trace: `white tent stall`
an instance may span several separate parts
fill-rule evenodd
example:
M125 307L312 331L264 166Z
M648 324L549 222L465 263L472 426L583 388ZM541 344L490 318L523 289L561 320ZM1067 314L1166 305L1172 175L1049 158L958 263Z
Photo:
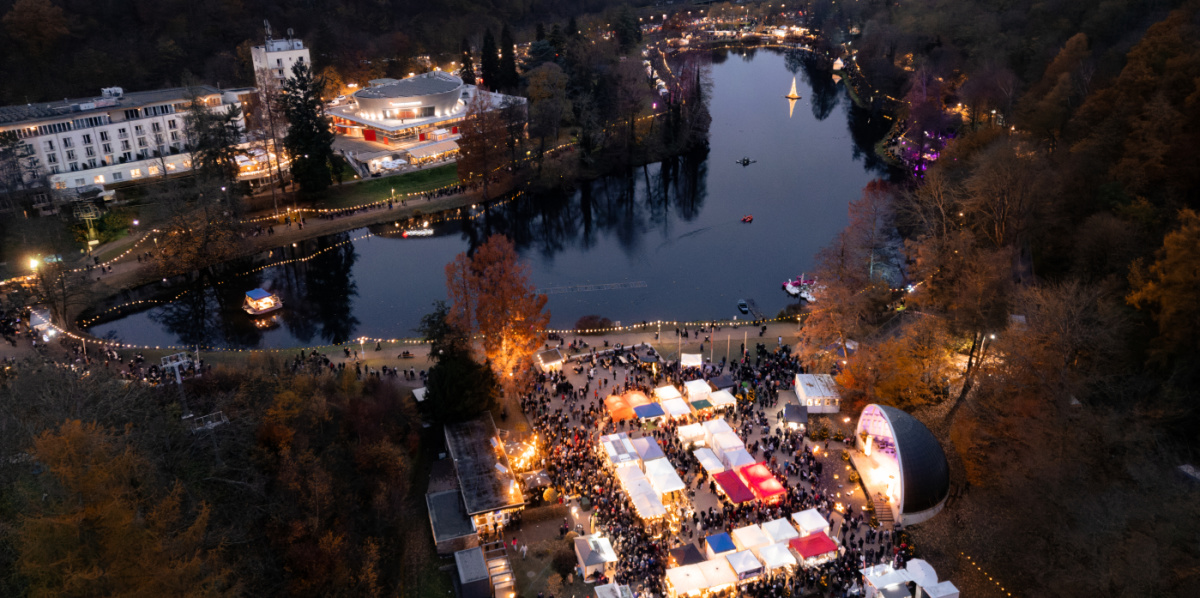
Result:
M683 490L687 487L667 458L645 462L645 473L651 485L659 496Z
M659 402L674 398L682 398L682 395L676 387L672 385L664 385L666 386L659 387L655 389L653 394Z
M681 443L685 445L702 445L706 442L705 429L701 424L696 423L679 426L677 429L677 436Z
M830 531L830 524L820 513L817 509L813 508L792 515L793 520L795 521L801 537L820 532L824 533L828 535Z
M675 418L684 417L691 414L691 407L688 402L681 398L670 398L659 403L671 418Z
M638 454L631 441L625 433L609 435L600 437L601 444L610 464L615 467L619 468L625 465L637 465L639 461Z
M681 367L699 367L703 365L703 359L701 354L681 353Z
M755 552L767 570L797 566L797 561L785 542L780 542L761 547L755 550Z
M739 581L753 578L763 574L763 565L750 550L743 550L726 556L730 566L736 574Z
M737 574L730 565L727 559L723 558L719 558L696 564L705 578L709 591L715 592L730 588L737 584L738 580Z
M693 452L693 453L701 465L710 476L721 472L725 470L724 465L714 452L708 448L702 448Z
M720 390L710 393L708 398L715 408L722 408L732 406L736 404L736 397L727 390Z
M709 397L712 391L707 381L702 380L693 380L685 382L684 384L689 400L696 400Z
M732 450L724 451L721 453L723 463L727 469L735 470L748 465L752 465L758 461L743 447L739 447Z
M722 417L704 422L703 425L705 429L706 438L710 447L714 438L722 434L735 434L733 429Z
M730 533L735 545L739 551L751 550L763 546L767 545L771 542L768 537L756 523L735 529Z
M669 596L675 597L690 596L700 596L708 587L707 581L702 571L698 565L694 564L668 569L666 575Z
M786 549L786 543L791 539L800 537L799 532L785 517L761 524L763 531L770 539L774 543L783 543Z
M710 447L719 452L733 451L744 447L744 442L735 434L731 432L720 434L710 438Z

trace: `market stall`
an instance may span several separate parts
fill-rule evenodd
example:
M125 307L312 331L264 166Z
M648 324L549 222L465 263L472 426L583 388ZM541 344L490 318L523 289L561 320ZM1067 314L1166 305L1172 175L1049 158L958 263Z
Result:
M625 398L617 395L611 395L605 399L605 407L613 421L619 421L633 419L636 417L632 407Z
M625 465L639 465L639 458L637 452L631 441L625 433L612 434L614 435L602 436L600 439L601 446L610 464L614 467L619 467Z
M635 438L630 441L631 445L636 452L643 464L658 459L664 458L665 454L654 437L645 437Z
M652 420L664 417L666 414L662 406L656 403L648 403L650 404L641 405L634 407L634 411L638 418L644 420Z
M715 437L724 434L734 434L733 428L728 424L724 418L719 418L703 422L703 425L705 429L706 437L709 447L713 446L713 441Z
M682 444L686 446L693 446L698 445L702 446L705 442L704 427L700 424L688 424L677 427L677 437Z
M703 573L698 564L692 564L666 569L666 582L669 596L673 597L690 596L699 596L707 590L708 586Z
M631 407L635 408L644 405L651 404L652 402L645 394L636 390L627 392L623 395L625 399Z
M694 400L702 398L707 398L711 393L711 389L709 386L707 381L700 379L702 380L692 380L684 383L686 393L690 399Z
M838 552L838 546L829 536L823 533L816 533L791 540L788 545L795 554L802 567L809 568L818 566L836 557Z
M828 535L830 531L830 523L820 513L817 509L813 508L793 514L792 517L795 522L801 536L807 536L819 532Z
M692 410L688 402L681 398L673 398L662 401L660 405L666 412L669 417L676 418L686 417L691 414Z
M596 598L633 598L634 594L628 585L620 585L613 582L608 584L600 585L595 587Z
M703 359L701 354L682 353L680 363L681 367L699 367L703 365Z
M783 419L784 423L791 429L805 429L808 421L808 412L807 407L789 403L784 406Z
M768 504L780 500L787 490L765 463L756 463L741 467L738 471L740 475L760 501Z
M721 454L722 461L726 469L735 470L745 466L754 464L757 460L743 447L738 447L731 450L723 451Z
M731 432L727 433L723 433L710 437L709 446L717 452L722 453L730 451L734 451L740 449L744 449L744 442L735 434Z
M726 470L722 462L712 450L707 448L702 448L692 452L707 473L711 476Z
M752 524L732 530L731 536L738 550L744 551L767 545L771 542L767 536L757 524Z
M577 537L574 540L574 547L579 567L583 574L584 580L588 582L593 582L601 576L610 576L610 563L615 563L618 559L609 540L597 534Z
M696 565L703 575L709 592L720 592L734 587L738 581L738 577L726 559L722 558L705 561Z
M704 561L705 557L696 546L693 542L673 549L668 551L668 564L673 567L676 567L698 563Z
M719 390L709 394L708 398L712 403L715 408L720 409L736 405L736 399L733 394L726 390Z
M781 518L761 524L762 531L770 538L772 543L785 543L794 538L801 537L799 533L793 525L785 518Z
M762 562L766 570L770 571L781 568L789 568L794 567L798 564L796 558L789 549L786 542L780 542L771 544L761 547L755 551L757 555Z
M730 554L736 551L736 547L729 533L720 533L705 537L705 553L708 560L716 559L726 554Z
M745 484L735 471L727 470L711 476L725 497L732 502L736 504L750 501L754 499L754 494Z
M672 385L667 385L656 388L654 392L655 397L659 402L675 398L682 398L682 395L676 387Z
M709 399L700 399L698 400L690 401L691 408L698 413L707 413L713 410L714 406Z
M754 578L762 574L764 569L762 564L749 549L726 555L726 559L737 576L738 581L743 581Z
M669 460L665 458L644 462L645 473L651 484L660 497L668 497L687 488L686 486Z

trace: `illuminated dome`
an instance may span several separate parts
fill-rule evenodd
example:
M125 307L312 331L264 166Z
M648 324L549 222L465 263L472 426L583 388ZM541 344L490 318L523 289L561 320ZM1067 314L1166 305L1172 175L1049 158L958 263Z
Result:
M872 466L860 472L871 493L881 492L892 497L893 503L899 505L898 521L907 524L920 523L940 511L949 493L950 481L948 464L942 447L929 429L906 412L892 407L872 404L864 408L857 425L856 438L859 448L869 455L865 458ZM870 440L863 440L864 431Z

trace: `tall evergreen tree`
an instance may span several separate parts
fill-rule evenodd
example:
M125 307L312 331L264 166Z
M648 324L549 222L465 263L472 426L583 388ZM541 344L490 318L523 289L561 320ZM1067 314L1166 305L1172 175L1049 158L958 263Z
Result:
M500 82L500 68L498 52L495 39L489 28L485 32L481 49L481 68L482 84L489 89L498 89Z
M615 24L615 31L621 52L626 53L633 49L634 46L641 41L642 37L640 25L637 17L628 6L623 6L620 11Z
M459 75L462 79L464 83L472 85L476 84L473 60L471 53L471 49L468 40L464 37L462 41L462 46L461 67L459 71Z
M284 145L292 159L291 166L294 179L305 193L319 192L330 186L331 174L333 134L321 98L321 93L324 86L324 79L314 75L307 63L298 63L293 67L292 76L284 82L283 109L290 126L284 140Z
M189 110L183 120L188 147L192 155L196 171L206 176L212 177L222 184L230 184L234 181L237 171L235 160L238 145L241 140L241 131L238 121L242 118L241 108L235 105L229 107L224 111L213 111L201 106L199 102L197 88L189 88L190 102L195 108ZM160 154L165 153L166 147L161 145L157 150Z
M579 35L579 31L577 22L575 17L571 16L568 21L566 32L567 38L573 38Z
M499 66L500 72L498 86L506 92L511 92L515 91L519 83L520 78L517 69L515 59L515 42L508 27L506 25L501 33L500 62Z
M544 25L540 22L537 22L535 30L535 41L543 41L546 37L546 33Z

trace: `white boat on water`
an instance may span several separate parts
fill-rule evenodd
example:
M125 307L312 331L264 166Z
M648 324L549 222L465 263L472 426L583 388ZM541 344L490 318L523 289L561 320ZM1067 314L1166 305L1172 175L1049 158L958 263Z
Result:
M249 315L260 315L272 312L282 308L284 304L280 298L264 289L259 288L246 292L243 308Z
M784 282L782 286L783 290L789 295L793 297L799 297L809 302L816 301L812 292L816 285L815 279L806 279L803 274L793 279Z

